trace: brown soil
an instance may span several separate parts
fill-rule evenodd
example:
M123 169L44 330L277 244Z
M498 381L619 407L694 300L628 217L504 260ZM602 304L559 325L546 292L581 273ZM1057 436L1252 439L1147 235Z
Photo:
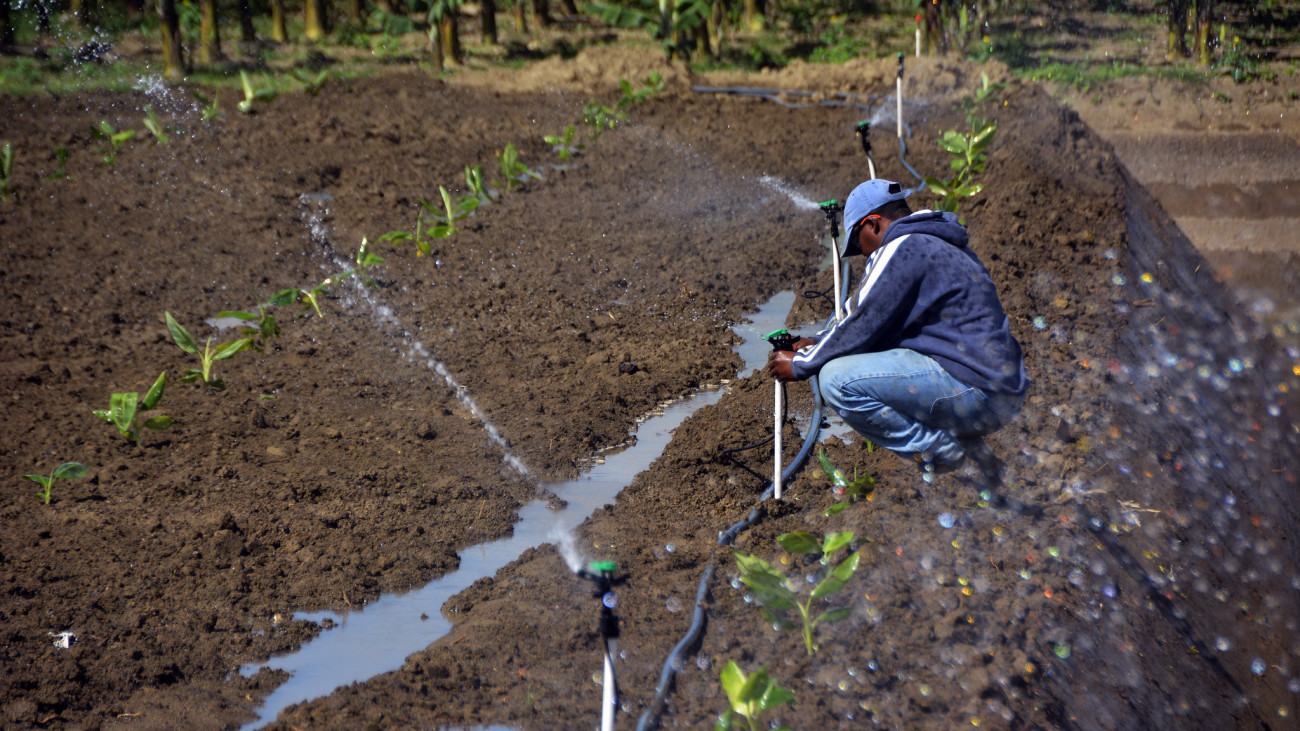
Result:
M284 97L246 117L234 110L206 127L180 92L0 101L18 157L18 203L0 204L5 292L0 318L0 377L13 405L3 431L11 487L0 499L0 711L6 727L235 727L283 677L268 672L243 680L234 669L307 642L321 627L289 618L294 610L358 608L382 593L416 587L456 566L458 550L510 531L512 513L548 480L571 476L657 404L735 373L728 325L779 289L821 289L822 220L758 181L769 174L813 199L842 197L866 172L853 128L863 110L691 92L680 69L656 66L653 55L599 49L519 75L442 83L414 73L327 87L318 98ZM878 493L829 520L819 516L834 499L819 471L809 467L736 546L775 562L778 533L854 529L864 564L845 592L853 617L821 630L822 650L808 658L796 633L773 633L732 584L736 564L715 536L749 511L771 466L759 453L728 461L719 450L761 439L770 420L770 382L753 376L687 422L659 461L577 531L589 556L614 559L631 578L622 590L620 685L628 714L647 708L665 656L686 630L700 572L713 563L704 636L684 657L662 724L698 729L725 708L716 673L729 660L768 668L799 700L777 716L798 728L883 727L1280 728L1295 718L1297 520L1291 364L1239 308L1168 216L1079 117L1036 89L1014 85L1005 92L984 193L963 209L977 251L994 273L1035 384L1022 416L989 441L1007 467L999 485L959 472L927 485L896 456L830 441L832 459L877 475ZM395 671L285 711L278 728L435 727L500 723L523 728L589 728L598 718L596 603L548 545L456 598L455 630ZM543 176L475 214L429 258L382 243L377 289L336 286L320 318L279 311L283 332L266 350L217 363L225 392L179 383L186 361L161 324L164 309L205 338L204 318L334 274L363 238L413 226L418 205L511 142ZM541 137L579 120L582 102L654 67L670 85L561 170ZM961 121L950 105L979 74L967 66L926 61L915 65L910 162L923 172L946 168L931 139ZM89 413L116 391L143 390L164 369L171 381L159 408L177 423L134 447ZM737 83L860 95L875 107L893 84L889 63L862 62L829 71L805 66ZM99 119L134 127L149 102L189 132L168 146L132 143L109 168L85 129ZM17 477L73 458L92 467L90 478L60 482L48 507ZM513 471L479 420L425 361L441 361L529 470ZM875 138L880 175L907 179L884 124ZM71 181L45 180L56 163L39 159L60 144L72 150ZM791 316L802 324L827 314L807 300ZM791 387L794 414L811 410L805 388ZM49 632L76 633L70 649L55 648Z

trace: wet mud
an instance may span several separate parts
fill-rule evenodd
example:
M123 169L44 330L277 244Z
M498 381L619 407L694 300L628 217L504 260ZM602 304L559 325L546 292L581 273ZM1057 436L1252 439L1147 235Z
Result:
M243 679L235 669L305 643L323 628L291 617L296 610L359 610L381 593L413 588L457 566L459 549L508 533L514 514L546 481L573 476L658 404L735 374L729 325L776 291L824 290L822 218L762 179L769 175L812 201L843 196L867 171L852 125L868 112L849 106L790 107L748 97L691 93L681 78L563 164L540 138L578 121L586 95L559 83L543 91L488 89L402 73L292 98L205 126L180 92L0 101L16 149L33 151L16 182L22 204L0 205L5 291L0 316L0 379L12 405L3 427L11 485L0 497L0 707L6 727L237 727L283 677L271 671ZM1296 626L1295 376L1290 363L1094 132L1040 90L1013 85L986 115L999 123L982 194L963 208L973 243L998 285L1035 385L1021 417L988 441L1003 465L999 480L971 468L924 484L914 465L860 443L826 442L833 461L875 475L877 492L829 519L821 515L837 498L816 466L806 467L735 548L779 563L778 533L853 529L863 565L844 591L851 617L820 629L821 650L809 658L797 633L774 631L760 616L717 533L748 513L772 472L770 454L722 454L771 432L771 382L753 375L681 426L663 456L575 532L585 557L615 560L630 579L620 590L622 726L649 707L665 656L687 629L700 573L713 564L703 637L685 653L660 725L706 727L726 707L717 673L728 660L769 670L798 700L776 716L796 728L881 727L1106 728L1283 728L1295 718ZM552 546L539 547L439 608L455 623L447 638L413 652L401 669L286 710L271 727L591 727L599 717L597 602ZM480 210L429 255L380 243L375 288L336 284L317 315L277 310L283 332L265 348L217 363L225 392L178 382L188 363L161 321L165 309L204 338L203 319L336 274L364 238L414 226L418 203L462 184L464 165L480 165L496 180L494 154L512 142L540 176ZM922 172L947 169L934 136L963 122L950 103L972 80L968 67L935 67L910 118L909 161ZM145 390L162 369L170 382L158 408L177 422L134 447L89 413L116 391ZM105 167L86 128L101 119L129 126L148 102L188 131L170 145L135 144ZM60 482L48 507L18 477L74 458L91 466L89 478ZM819 89L883 99L892 80L886 63L856 67L856 82ZM805 387L793 385L785 442L792 457L812 406ZM882 120L875 155L881 176L907 178ZM55 163L35 159L62 144L72 149L71 181L45 180ZM826 300L800 300L789 322L804 327L829 315ZM48 633L76 633L65 650ZM786 571L816 573L796 558Z

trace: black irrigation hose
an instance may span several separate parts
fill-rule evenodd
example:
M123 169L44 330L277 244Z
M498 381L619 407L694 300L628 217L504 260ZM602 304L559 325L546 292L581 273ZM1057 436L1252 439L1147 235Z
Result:
M674 665L680 653L693 644L698 637L704 622L704 611L703 602L716 565L710 561L703 574L698 585L692 622L685 636L674 646L663 667L653 700L648 708L643 712L638 721L637 730L642 731L651 728L662 711L675 670Z

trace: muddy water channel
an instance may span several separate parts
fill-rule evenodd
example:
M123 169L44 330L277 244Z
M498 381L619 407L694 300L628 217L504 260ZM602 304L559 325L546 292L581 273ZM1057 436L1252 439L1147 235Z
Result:
M383 596L354 613L300 612L294 618L325 624L329 629L296 652L240 669L249 676L264 668L290 672L291 678L268 696L256 720L244 725L245 730L259 727L289 705L326 695L339 687L399 668L408 655L442 638L453 626L440 610L447 601L483 577L489 577L530 548L546 543L557 543L574 571L587 563L573 543L570 531L600 507L614 500L620 490L659 457L677 427L701 407L717 403L727 389L715 387L666 405L637 426L630 446L605 454L597 465L575 480L541 486L555 495L564 506L557 508L552 500L536 500L522 507L511 536L462 550L458 569L411 592ZM761 336L784 325L795 295L786 291L774 297L732 330L742 339L735 349L744 361L743 377L764 366L770 347Z

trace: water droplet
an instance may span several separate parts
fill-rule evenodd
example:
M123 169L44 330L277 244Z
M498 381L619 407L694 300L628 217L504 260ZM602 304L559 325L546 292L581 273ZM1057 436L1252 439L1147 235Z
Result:
M952 528L955 524L955 516L949 512L942 512L938 519L940 525L946 529Z
M1289 692L1296 693L1300 693L1300 678L1291 678L1288 683L1287 687Z
M1116 587L1110 584L1106 584L1102 590L1104 595L1111 598L1115 597L1117 593Z
M743 597L744 603L752 603L754 600L754 595L751 593L746 593Z
M1033 319L1032 323L1035 328L1041 330L1046 329L1047 325L1047 321L1045 317L1041 316L1038 316Z
M1226 637L1220 636L1215 639L1215 647L1221 652L1225 652L1231 649L1231 642Z
M1150 284L1155 280L1152 274L1148 272L1144 272L1140 277L1141 281L1144 283Z
M1261 658L1255 658L1251 664L1251 670L1254 675L1262 675L1266 670L1266 664Z
M1048 554L1054 558L1059 558L1060 554L1059 548L1055 546L1051 546L1048 549Z
M846 680L840 680L838 684L838 689L842 692L849 690L850 686L849 682Z
M731 580L730 584L733 589L739 589L742 585L742 580L738 577L736 577Z
M670 596L666 602L666 607L669 612L676 613L680 612L683 606L681 600L675 596Z
M1235 373L1239 373L1245 368L1243 363L1240 359L1234 358L1230 359L1228 364L1231 371Z
M1023 580L1028 580L1032 577L1032 573L1028 568L1020 570L1020 575Z
M602 602L605 607L612 609L616 608L618 605L618 598L615 592L612 591L606 592L602 598Z
M1069 645L1065 643L1058 643L1053 646L1053 651L1056 656L1061 659L1068 659L1071 654L1071 649Z
M696 659L696 664L699 669L703 671L708 671L711 666L711 661L706 655L699 655Z
M602 672L594 672L591 677L592 681L597 685L603 685L603 676Z
M932 687L924 683L919 686L919 690L920 694L924 697L929 697L932 692Z
M1125 285L1127 281L1125 275L1117 273L1111 277L1111 281L1113 285L1120 286Z
M1110 260L1116 260L1118 255L1115 249L1109 247L1104 250L1103 255L1105 259Z
M676 549L675 544L670 542L665 545L665 551L669 553L674 553Z

